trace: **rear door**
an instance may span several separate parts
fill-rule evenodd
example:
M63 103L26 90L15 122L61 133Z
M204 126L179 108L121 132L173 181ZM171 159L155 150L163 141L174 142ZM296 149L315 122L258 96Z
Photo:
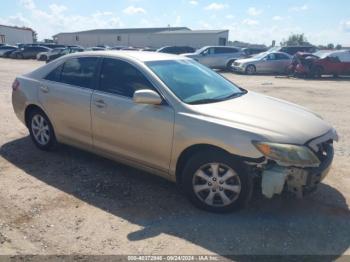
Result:
M223 47L217 47L216 49L215 47L216 61L216 66L221 67L226 67L227 62L232 59L234 59L233 60L238 58L239 50L235 48Z
M96 81L96 73L98 62L98 57L82 57L78 58L71 58L47 75L45 79L39 88L39 100L48 114L54 125L55 131L59 139L71 144L83 146L92 146L91 122L90 107L91 98Z

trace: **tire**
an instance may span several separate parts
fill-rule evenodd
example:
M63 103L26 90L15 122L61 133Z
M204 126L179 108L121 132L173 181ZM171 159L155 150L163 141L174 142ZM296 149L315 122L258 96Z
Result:
M27 123L31 138L34 143L40 150L47 151L51 151L57 146L57 142L53 127L50 121L46 115L42 110L34 109L29 112Z
M226 70L230 72L234 70L232 70L232 65L235 61L235 59L233 59L229 61L226 65Z
M256 72L256 67L253 65L248 65L246 68L245 73L248 75L254 75Z
M247 167L240 161L233 158L228 154L216 151L205 151L196 154L188 160L182 175L181 186L190 201L197 207L204 210L217 213L226 213L236 211L246 206L252 194L253 185L251 176L248 171ZM214 170L218 170L216 173Z

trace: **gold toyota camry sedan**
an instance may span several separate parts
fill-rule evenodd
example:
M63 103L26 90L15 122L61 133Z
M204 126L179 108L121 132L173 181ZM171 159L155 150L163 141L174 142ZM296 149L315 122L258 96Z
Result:
M315 189L329 171L333 158L333 142L338 139L335 129L316 114L306 109L291 103L242 89L210 69L189 58L158 53L121 51L100 51L96 52L86 52L64 56L30 73L17 77L13 84L12 100L15 113L28 128L34 144L41 150L53 150L58 143L69 144L164 177L178 183L190 200L198 207L215 212L226 212L236 210L246 205L258 181L262 189L262 194L269 198L287 191L292 192L299 197Z

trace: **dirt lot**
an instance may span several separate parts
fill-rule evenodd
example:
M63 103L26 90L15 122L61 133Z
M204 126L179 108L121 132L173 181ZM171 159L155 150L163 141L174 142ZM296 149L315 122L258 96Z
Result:
M310 108L320 114L337 128L341 140L336 146L336 157L330 174L317 191L303 200L288 200L278 198L271 200L255 197L250 207L238 213L223 215L210 214L196 209L180 194L174 185L162 179L67 146L61 146L57 152L45 153L36 149L30 141L26 128L18 121L13 112L11 102L11 83L16 75L31 71L43 63L34 61L20 61L0 59L0 153L0 254L187 254L212 254L231 255L254 254L327 254L337 257L343 254L350 254L350 175L350 79L329 79L318 81L277 78L273 76L245 76L230 74L225 75L245 88L288 100Z

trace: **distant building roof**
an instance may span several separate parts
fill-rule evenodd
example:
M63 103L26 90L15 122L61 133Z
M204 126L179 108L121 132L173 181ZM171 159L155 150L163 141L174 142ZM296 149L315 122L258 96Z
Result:
M28 27L24 27L14 26L4 25L0 24L0 27L4 27L16 29L23 30L32 31L30 32L35 32L34 30Z
M167 31L155 32L158 34L216 34L230 31L228 30L178 30L174 31Z
M54 37L55 37L61 34L75 34L94 33L112 33L116 34L131 33L155 33L164 31L168 31L168 32L180 30L183 31L190 31L190 29L186 27L160 27L158 28L135 28L115 29L97 29L82 31L74 32L60 33L53 36Z

